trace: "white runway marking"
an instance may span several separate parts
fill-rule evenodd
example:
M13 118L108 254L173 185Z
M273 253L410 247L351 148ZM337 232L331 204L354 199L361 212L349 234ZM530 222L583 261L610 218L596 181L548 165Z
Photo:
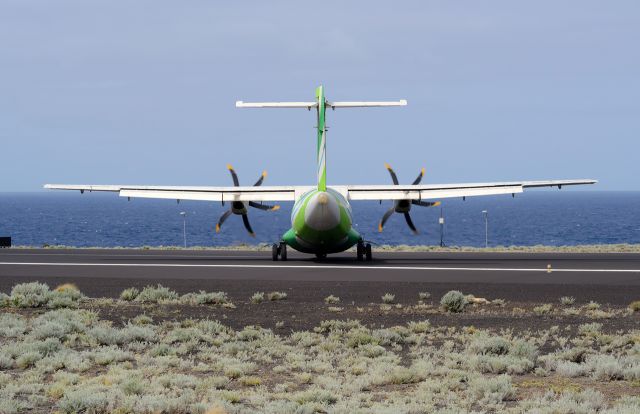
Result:
M519 272L540 272L549 273L547 268L524 268L458 267L416 266L385 266L363 265L302 265L266 264L200 264L146 263L78 263L70 262L66 263L56 262L0 262L0 265L19 266L77 266L100 267L165 267L186 268L190 267L201 268L239 268L249 269L256 268L260 269L269 268L294 269L331 269L354 270L413 270L456 271L493 271L498 272L502 271ZM600 272L631 273L640 273L640 269L586 269L564 268L554 268L551 273L562 272Z

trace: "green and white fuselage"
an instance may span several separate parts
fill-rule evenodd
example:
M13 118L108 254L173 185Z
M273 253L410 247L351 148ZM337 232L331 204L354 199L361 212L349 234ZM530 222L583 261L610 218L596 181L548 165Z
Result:
M291 217L292 227L282 236L282 240L289 246L299 251L319 255L340 252L350 248L363 238L352 227L352 210L347 200L338 192L330 188L324 190L314 189L304 194L294 205Z
M291 215L292 228L282 236L282 240L289 246L299 251L319 255L340 252L350 248L363 238L352 227L352 210L346 198L337 191L327 187L326 154L326 127L325 120L327 103L325 99L323 86L319 86L316 90L317 112L317 188L304 193L295 203Z

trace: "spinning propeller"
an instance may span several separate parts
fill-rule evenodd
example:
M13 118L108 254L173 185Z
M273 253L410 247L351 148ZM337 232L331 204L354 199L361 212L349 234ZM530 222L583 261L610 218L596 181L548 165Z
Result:
M278 205L271 206L251 201L247 202L239 201L233 201L230 208L222 214L216 226L216 233L220 232L221 226L232 213L238 215L242 216L243 223L250 236L255 237L255 234L252 229L248 217L248 213L247 204L251 207L266 211L276 211L281 207ZM238 177L235 171L231 165L227 163L227 167L231 174L234 186L239 187L239 182ZM260 177L254 185L255 186L260 186L267 174L264 170Z
M417 200L401 199L403 200L395 200L393 205L383 216L378 227L378 231L382 233L383 227L389 218L394 212L403 213L407 224L414 234L418 234L418 231L413 223L409 213L412 205L416 205L426 207L438 206L441 202L428 202ZM395 172L389 164L385 163L385 167L389 172L394 185L398 185L399 183ZM420 173L411 185L416 185L420 183L426 170L422 168Z

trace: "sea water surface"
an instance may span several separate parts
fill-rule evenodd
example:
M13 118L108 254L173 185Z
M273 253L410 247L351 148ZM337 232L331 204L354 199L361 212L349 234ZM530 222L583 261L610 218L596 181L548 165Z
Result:
M420 233L413 236L401 214L393 214L381 234L377 230L378 221L393 202L352 202L355 228L368 240L380 244L440 245L440 227L437 220L442 212L445 219L444 244L451 246L483 246L485 242L485 223L482 211L488 211L488 237L490 246L531 245L568 245L614 243L640 243L640 192L606 192L547 189L530 191L514 196L471 197L466 199L444 199L441 207L427 208L416 206L411 211L411 216ZM53 245L114 247L161 246L179 246L183 244L183 217L179 212L186 212L186 237L188 246L219 246L276 242L290 226L291 203L282 203L280 211L270 212L251 209L248 215L257 237L249 237L239 216L232 215L224 224L220 233L215 233L215 223L229 205L223 206L219 203L139 199L129 201L114 194L42 191L35 193L0 193L0 236L12 236L14 245Z

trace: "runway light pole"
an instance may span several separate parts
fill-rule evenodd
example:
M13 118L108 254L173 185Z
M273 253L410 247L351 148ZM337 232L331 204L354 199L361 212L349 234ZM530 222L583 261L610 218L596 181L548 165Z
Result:
M482 213L484 217L485 223L485 248L489 247L488 246L488 212L487 210L483 210Z
M188 247L187 246L186 233L186 217L187 215L185 211L180 212L180 214L183 218L183 234L184 248Z
M440 247L444 247L443 234L444 236L444 228L445 220L443 214L443 209L441 208L439 220L440 230Z

